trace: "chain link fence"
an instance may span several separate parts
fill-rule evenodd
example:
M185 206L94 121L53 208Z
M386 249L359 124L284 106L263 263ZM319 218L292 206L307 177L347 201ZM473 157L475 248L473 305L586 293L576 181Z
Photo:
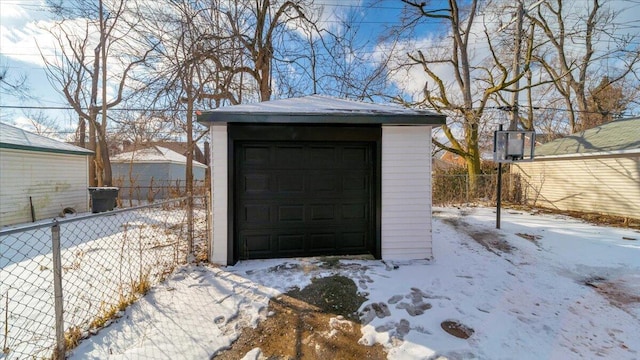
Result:
M142 202L149 203L186 196L186 182L183 180L155 180L152 178L149 182L140 183L133 181L128 181L120 177L113 180L113 185L119 188L118 197L118 204L122 207L131 207ZM193 195L199 197L204 196L208 191L208 182L201 180L193 180Z
M495 205L497 190L497 173L482 175L478 175L476 188L474 192L467 174L444 174L434 173L432 187L433 205L438 206L469 204ZM502 201L517 204L523 204L525 200L522 190L521 180L518 174L503 173L502 182L502 189L501 193Z
M82 339L94 333L120 315L125 308L172 272L176 266L187 261L188 235L186 199L182 198L128 209L49 220L35 224L0 230L0 327L2 351L0 359L47 358L63 358L65 349L73 348ZM193 252L206 254L207 232L207 210L206 197L194 198Z

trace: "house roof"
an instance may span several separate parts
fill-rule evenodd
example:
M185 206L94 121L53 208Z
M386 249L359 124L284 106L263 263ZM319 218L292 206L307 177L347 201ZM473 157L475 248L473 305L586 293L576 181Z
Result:
M626 153L640 153L640 117L634 118L620 119L599 126L558 139L536 147L535 152L535 157L584 156L608 155Z
M128 152L138 150L146 147L157 146L163 147L185 156L187 155L189 147L186 142L166 141L157 141L155 142L151 142L140 145L141 144L130 144L124 147L123 152ZM195 145L193 155L194 153L194 160L204 164L206 163L206 158L199 146Z
M159 146L151 146L136 150L122 153L112 156L110 160L113 163L127 163L131 162L138 163L163 163L186 164L187 160L185 156L167 148ZM197 167L201 167L206 168L206 165L194 160L193 165Z
M90 150L32 133L24 130L4 123L0 123L0 148L1 148L36 151L43 152L67 154L89 155L94 153Z
M223 123L268 123L301 124L382 124L405 125L441 125L445 123L446 117L427 110L410 109L395 105L387 105L361 102L320 95L301 97L223 107L198 114L198 121L212 125Z

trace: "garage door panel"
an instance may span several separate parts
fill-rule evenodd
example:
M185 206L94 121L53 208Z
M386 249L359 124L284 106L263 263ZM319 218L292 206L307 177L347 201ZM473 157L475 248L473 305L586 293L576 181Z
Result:
M359 146L357 147L345 147L342 152L342 164L347 168L357 169L361 169L365 168L367 164L371 162L370 159L370 155L367 146Z
M336 213L335 204L313 204L309 206L310 210L310 221L336 221Z
M254 173L252 174L247 174L243 176L242 180L243 188L245 193L266 193L271 191L271 177L269 174L259 173Z
M331 147L311 146L309 153L310 158L308 163L312 165L314 169L330 169L335 167L336 159L336 147Z
M303 253L305 249L304 247L305 239L305 234L286 234L282 235L277 235L277 247L276 251L279 253L289 253L287 252Z
M273 248L271 242L272 236L269 234L257 234L253 235L248 235L244 237L242 243L245 244L248 249L253 252L263 252L268 253L272 252Z
M273 164L272 168L279 169L296 169L300 166L298 165L306 162L306 154L302 145L290 145L286 146L275 146L275 160Z
M351 232L349 233L344 233L342 237L342 241L340 245L342 249L360 249L366 246L366 242L367 232Z
M271 148L265 145L250 145L242 148L242 151L240 155L244 163L248 166L252 165L255 166L263 165L261 166L268 166L270 162L270 158Z
M294 222L303 222L305 213L304 209L304 205L279 205L281 206L275 205L278 209L278 222L285 222L289 223Z
M309 184L307 188L308 192L316 194L323 193L336 193L339 191L338 184L338 179L336 179L336 174L314 172L316 173L306 174L307 182Z
M279 193L300 193L304 192L305 188L305 181L304 176L296 172L287 172L283 173L276 173L277 185L277 189Z
M331 142L319 144L315 142L259 142L259 144L238 142L235 146L239 152L246 155L236 160L236 177L244 184L236 188L236 212L235 233L240 258L257 258L366 253L373 251L371 237L374 232L372 214L374 190L374 143Z
M367 238L370 234L366 231L360 232L342 232L337 229L305 229L300 229L300 232L267 233L243 234L239 237L240 241L240 258L257 258L303 256L314 255L341 254L354 254L367 252Z
M369 175L364 172L351 172L353 173L346 174L342 176L342 185L343 189L346 193L358 191L363 192L369 193L371 190L371 179Z
M336 247L336 233L314 233L310 235L310 251L325 251L332 252Z
M239 216L237 220L241 228L253 229L261 227L277 228L279 226L329 225L352 226L365 226L369 223L370 211L370 204L365 202L350 202L344 203L334 199L319 199L312 203L301 204L298 199L293 202L271 200L246 202L238 212Z
M348 220L357 220L366 221L369 215L368 210L368 204L364 203L352 203L348 204L342 204L342 218Z
M271 217L270 215L271 211L270 206L266 205L245 205L243 213L244 215L243 222L256 224L263 225L271 223Z

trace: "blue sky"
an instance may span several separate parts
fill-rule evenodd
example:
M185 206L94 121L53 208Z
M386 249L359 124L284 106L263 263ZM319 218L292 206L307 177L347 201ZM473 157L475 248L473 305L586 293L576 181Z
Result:
M45 0L0 0L0 65L8 71L9 79L26 75L32 98L24 100L8 94L0 94L0 121L10 123L23 121L34 112L41 112L60 127L66 129L74 128L78 117L71 111L36 108L67 107L67 103L56 89L52 87L46 76L38 50L38 44L43 51L48 52L53 51L53 43L42 27L48 27L52 16L41 7ZM327 10L323 18L327 27L338 26L338 17L343 16L350 10L356 22L360 23L359 41L368 42L370 49L366 51L374 52L378 36L384 33L388 27L395 24L403 5L400 0L315 0L315 4L323 4ZM640 10L640 0L604 0L600 2L622 11L618 22L623 25L622 30L636 36L640 31L638 23ZM424 86L425 77L421 69L416 69L402 78L397 77L392 79L396 85L402 86L408 93L421 91ZM420 28L420 33L413 34L415 42L420 48L429 49L434 43L434 35L447 28L436 23L432 23ZM575 9L590 3L590 0L567 0L565 7ZM30 114L20 109L10 109L5 106L21 106L34 107ZM480 46L473 51L476 56L486 56L486 50ZM430 2L430 7L436 7L440 0ZM535 0L525 0L525 4L532 4Z
M38 47L46 52L53 51L53 41L41 27L47 27L51 20L50 14L43 9L43 0L0 0L0 66L7 70L8 80L16 79L26 75L31 98L23 99L3 93L0 99L0 122L26 124L27 118L39 112L57 123L59 127L66 129L74 128L77 117L71 110L59 110L50 108L69 106L62 95L52 86L47 78L39 52ZM378 35L394 23L403 4L398 0L372 1L346 0L316 0L315 4L323 4L325 8L325 25L335 31L339 23L338 17L345 17L350 10L356 22L360 23L360 41L369 42L370 51L375 51L375 43ZM6 108L7 106L34 107L30 110Z

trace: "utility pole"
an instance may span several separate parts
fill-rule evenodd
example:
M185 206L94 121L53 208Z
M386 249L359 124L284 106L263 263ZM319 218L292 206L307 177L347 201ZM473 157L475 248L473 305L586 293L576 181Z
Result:
M501 225L501 201L502 179L502 161L499 161L498 164L497 182L496 203L496 229L500 229ZM499 131L503 131L503 125L499 123ZM494 142L496 141L494 137Z
M513 88L511 106L512 114L508 130L517 130L519 119L518 111L519 85L520 62L521 56L522 34L524 11L524 5L523 0L517 0L516 26L516 30L514 38L514 55L512 67L513 76L515 76L517 80L513 83Z

